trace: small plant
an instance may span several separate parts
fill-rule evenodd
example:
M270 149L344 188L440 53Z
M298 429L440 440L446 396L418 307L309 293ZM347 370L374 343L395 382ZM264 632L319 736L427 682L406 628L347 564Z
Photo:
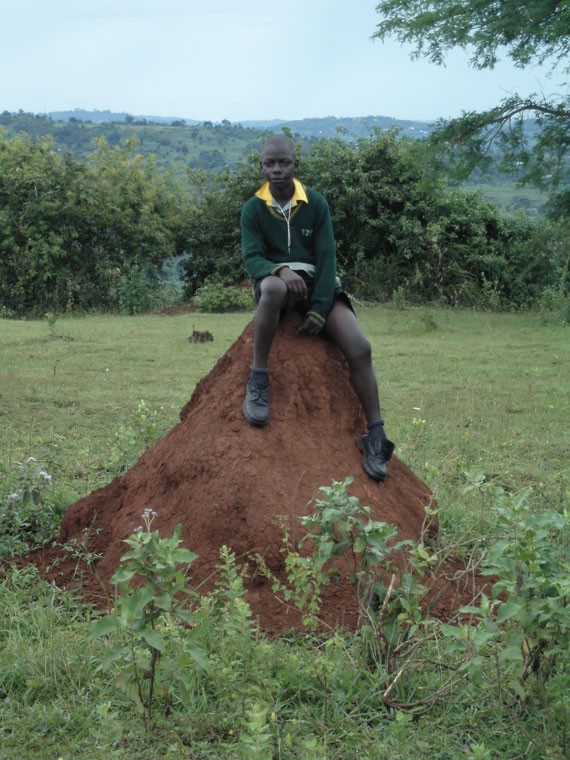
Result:
M17 464L11 482L11 488L0 496L0 557L9 556L25 550L29 543L44 543L57 533L62 515L67 507L79 497L75 492L59 487L54 487L52 475L46 471L46 466L33 456Z
M159 434L159 410L149 411L147 403L141 399L132 415L131 421L120 425L114 432L110 453L105 468L115 475L121 474L130 468L142 454L145 450L157 442Z
M248 310L255 308L255 302L251 289L234 286L228 286L218 283L209 283L198 289L192 301L198 309L205 312L226 312Z
M55 327L58 317L55 312L49 312L45 313L44 317L50 333L50 337L54 337L55 331Z
M127 641L110 647L101 666L104 670L116 669L115 688L125 688L141 714L146 730L152 727L154 700L160 697L165 714L170 708L174 686L178 683L183 693L191 688L191 674L196 665L204 670L210 666L197 642L200 631L193 626L192 615L179 600L180 595L191 594L186 585L186 577L178 566L191 564L198 555L180 546L181 524L170 538L160 538L157 530L150 530L156 513L148 509L143 514L143 525L124 542L132 548L121 559L121 566L110 579L119 589L115 612L96 621L91 630L91 638L122 632Z
M18 315L16 311L5 304L0 302L0 319L17 319Z
M70 559L76 561L76 566L73 577L82 566L86 566L90 572L97 574L95 568L96 563L102 558L103 553L99 552L94 552L89 549L89 542L92 537L101 533L103 529L95 529L90 525L83 529L81 539L73 538L64 543L53 542L53 546L59 546L62 553L60 557L55 559L51 564L45 568L48 572L66 559Z
M393 542L398 531L394 525L370 519L370 508L361 505L357 497L347 495L347 489L354 479L350 477L343 482L333 482L332 486L319 488L324 497L314 500L314 513L300 518L302 524L311 531L300 541L300 546L311 540L316 548L315 555L321 584L327 585L338 572L332 561L347 552L349 560L349 578L357 597L361 614L366 614L375 597L383 597L386 590L381 579L385 572L395 572L389 556L411 542L407 541Z
M239 744L241 751L241 757L245 760L266 760L273 755L273 738L268 723L268 717L269 709L258 702L254 702L246 711L246 716L243 721L243 729L240 734L239 740Z
M156 278L151 276L151 274L135 264L126 272L120 273L116 287L116 295L120 313L132 315L150 310L152 303L152 294L156 287Z

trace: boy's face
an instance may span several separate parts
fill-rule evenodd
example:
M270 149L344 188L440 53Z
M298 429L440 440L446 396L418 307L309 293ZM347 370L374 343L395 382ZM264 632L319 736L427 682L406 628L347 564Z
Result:
M263 175L270 185L276 188L283 188L292 183L294 174L298 167L298 162L293 148L285 141L268 142L263 149L260 164Z

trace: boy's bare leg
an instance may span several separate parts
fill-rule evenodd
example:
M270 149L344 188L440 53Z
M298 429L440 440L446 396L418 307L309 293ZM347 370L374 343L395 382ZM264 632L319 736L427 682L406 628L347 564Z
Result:
M336 300L325 324L325 335L339 347L348 361L351 382L363 408L369 433L361 437L357 443L363 456L362 463L367 473L376 480L383 481L387 474L387 462L391 456L395 445L386 438L381 416L377 384L372 362L370 344L364 335L355 315L343 301Z
M261 297L256 310L255 321L253 367L258 368L266 368L269 354L279 323L281 310L287 301L288 295L288 289L284 282L277 276L268 276L262 280L260 287Z
M354 314L348 306L341 301L337 300L327 318L325 325L325 333L328 338L337 345L345 356L349 365L351 382L360 401L368 424L373 423L381 419L377 383L372 363L371 345L365 336Z
M269 373L267 367L267 363L272 343L278 328L281 310L286 303L288 296L288 290L286 284L277 276L268 276L262 280L260 287L260 298L257 309L254 324L254 349L253 362L247 384L243 408L244 417L249 423L260 427L266 425L269 419L270 412L269 401Z

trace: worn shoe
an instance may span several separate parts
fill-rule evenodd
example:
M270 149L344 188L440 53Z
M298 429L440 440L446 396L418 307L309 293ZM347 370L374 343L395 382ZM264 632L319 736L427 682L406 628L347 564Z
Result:
M247 384L245 398L243 404L243 413L245 418L251 425L262 426L266 425L269 419L270 412L269 399L269 378L261 383L254 383L250 375Z
M357 445L362 454L362 464L367 474L378 481L384 481L387 475L387 463L390 459L393 453L395 447L393 443L387 439L382 440L377 437L369 435L364 435L357 441Z

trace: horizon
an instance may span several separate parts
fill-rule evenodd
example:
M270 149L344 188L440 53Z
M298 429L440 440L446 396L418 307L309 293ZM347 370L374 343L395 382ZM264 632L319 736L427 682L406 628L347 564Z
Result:
M215 124L221 124L225 119L218 120L206 118L201 120L191 116L183 116L179 114L133 113L126 110L115 110L108 108L94 108L74 107L65 109L57 109L46 112L30 112L20 109L9 112L16 116L21 110L25 113L31 113L35 116L49 116L53 114L82 112L96 114L112 114L122 116L130 116L142 119L151 119L156 118L170 120L184 120L199 125L209 121ZM321 116L314 115L297 118L276 117L268 118L251 118L233 121L228 119L232 125L254 123L293 122L324 119L334 119L338 120L349 119L354 120L371 118L380 119L387 119L397 121L408 121L429 124L434 122L424 118L400 118L386 114L374 113L353 116L328 114Z
M79 109L145 114L194 114L163 118L185 118L202 122L297 121L307 118L326 118L334 113L344 114L334 118L360 118L365 115L390 113L397 120L430 122L459 116L462 111L486 110L517 90L522 96L553 87L547 67L530 66L523 70L504 59L492 70L479 71L469 67L469 52L455 49L448 54L445 66L437 66L422 58L410 60L411 48L390 40L370 40L381 18L375 9L375 0L355 0L348 11L344 0L290 0L286 8L260 0L245 0L237 6L234 0L86 0L79 4L70 0L0 0L3 22L0 32L0 57L4 70L11 73L0 82L0 110L42 113Z

